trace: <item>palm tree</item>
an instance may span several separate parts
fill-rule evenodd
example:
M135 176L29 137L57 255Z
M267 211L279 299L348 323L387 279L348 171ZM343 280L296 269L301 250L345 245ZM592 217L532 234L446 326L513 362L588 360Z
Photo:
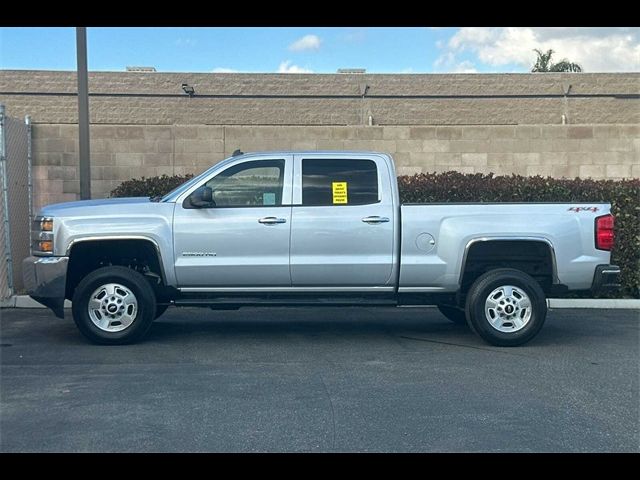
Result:
M546 52L543 52L537 49L533 49L537 54L536 62L530 71L535 72L583 72L582 68L578 63L569 62L566 58L557 63L552 63L551 60L554 51L550 49Z

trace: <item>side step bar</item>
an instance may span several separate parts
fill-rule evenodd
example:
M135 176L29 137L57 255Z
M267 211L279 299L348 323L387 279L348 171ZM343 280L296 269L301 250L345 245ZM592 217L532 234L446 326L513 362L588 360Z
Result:
M174 305L179 306L205 306L214 308L217 306L223 307L258 306L363 306L371 305L380 306L396 306L398 301L394 298L374 298L352 297L290 297L250 297L230 296L228 297L204 298L196 298L190 297L178 298L173 301Z

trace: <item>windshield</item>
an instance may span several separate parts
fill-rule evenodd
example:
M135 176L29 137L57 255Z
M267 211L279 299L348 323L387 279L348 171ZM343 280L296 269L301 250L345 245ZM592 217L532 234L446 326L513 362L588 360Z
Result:
M229 158L223 160L218 162L208 169L184 183L175 188L161 198L161 202L171 201L175 201L180 194L187 190L192 186L196 184L202 180L209 175L211 171L219 166L223 162L231 159Z

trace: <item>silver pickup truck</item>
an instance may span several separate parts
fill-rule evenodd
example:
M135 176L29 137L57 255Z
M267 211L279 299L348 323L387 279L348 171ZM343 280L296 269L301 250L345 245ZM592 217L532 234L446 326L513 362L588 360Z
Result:
M276 152L239 154L224 160L161 198L120 198L63 203L43 207L33 225L32 256L24 260L24 280L30 295L63 319L65 298L71 300L73 317L80 331L94 343L119 344L140 340L169 305L231 309L249 305L344 305L385 306L436 305L450 321L467 324L487 342L501 346L516 346L531 340L544 324L547 308L546 297L574 290L597 291L618 286L619 267L610 264L614 221L609 204L524 203L502 204L401 204L393 159L382 152Z

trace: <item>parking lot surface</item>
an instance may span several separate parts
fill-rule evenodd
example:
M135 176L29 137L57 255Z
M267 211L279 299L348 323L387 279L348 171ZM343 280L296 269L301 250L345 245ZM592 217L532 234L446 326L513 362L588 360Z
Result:
M68 311L66 320L57 319L48 310L8 309L0 311L0 451L171 452L175 451L396 452L561 452L640 451L640 312L629 310L551 310L541 334L523 348L490 347L464 327L450 323L433 308L326 308L245 308L235 311L171 308L153 326L145 342L127 346L98 346L87 343L77 330Z

